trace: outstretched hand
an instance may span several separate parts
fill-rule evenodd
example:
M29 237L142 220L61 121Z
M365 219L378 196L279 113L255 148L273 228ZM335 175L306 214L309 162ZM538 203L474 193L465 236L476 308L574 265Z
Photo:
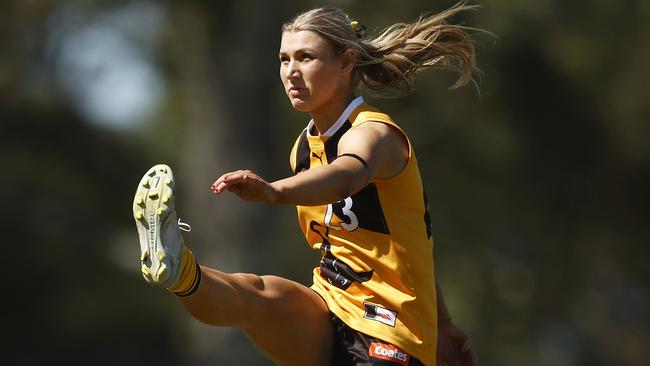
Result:
M439 319L438 332L437 365L442 366L478 366L478 357L472 349L470 340L464 332L450 320L446 319Z
M224 174L215 181L211 187L211 189L216 196L226 190L237 195L242 199L249 201L273 203L277 200L278 194L273 186L257 175L249 170L240 170Z

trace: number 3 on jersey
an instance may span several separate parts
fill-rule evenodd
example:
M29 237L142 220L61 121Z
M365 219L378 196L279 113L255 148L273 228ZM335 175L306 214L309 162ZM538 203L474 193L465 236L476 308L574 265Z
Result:
M345 200L328 204L324 220L324 224L333 230L340 231L344 229L348 231L353 231L358 228L359 222L356 214L352 211L353 201L351 197L347 197Z

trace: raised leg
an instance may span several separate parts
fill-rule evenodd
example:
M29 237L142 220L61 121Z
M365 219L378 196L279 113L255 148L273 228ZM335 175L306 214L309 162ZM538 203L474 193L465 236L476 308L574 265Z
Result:
M196 292L191 296L179 298L191 314L198 320L207 324L218 326L236 326L242 328L259 349L279 365L331 365L331 356L333 331L327 307L322 299L310 289L293 281L274 276L259 276L251 274L229 274L201 266L202 274L202 281Z
M166 289L177 296L191 314L200 321L214 326L234 326L242 328L256 345L279 365L300 366L311 365L330 365L333 331L327 307L322 299L308 287L289 280L274 276L260 276L249 274L230 274L197 265L193 255L185 246L180 230L174 204L175 181L170 166L159 164L148 170L139 183L133 202L133 213L140 241L141 267L144 279L152 285Z

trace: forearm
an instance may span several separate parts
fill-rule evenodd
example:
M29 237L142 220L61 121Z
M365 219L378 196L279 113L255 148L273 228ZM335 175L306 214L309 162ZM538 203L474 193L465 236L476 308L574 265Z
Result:
M438 364L466 366L479 366L476 354L472 349L470 338L453 322L447 308L441 288L436 279L438 324L438 335L437 354Z
M436 290L437 310L439 323L441 320L450 321L451 321L451 316L446 305L442 291L437 280L436 278Z
M366 172L353 165L335 164L311 169L290 177L273 182L271 185L277 193L276 199L278 204L313 205L320 205L340 201L353 194L367 184L368 177Z

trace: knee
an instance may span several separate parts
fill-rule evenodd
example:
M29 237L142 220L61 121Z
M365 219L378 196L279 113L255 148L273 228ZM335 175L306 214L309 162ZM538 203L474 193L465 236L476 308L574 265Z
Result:
M253 274L237 274L239 283L243 284L240 294L242 302L247 305L256 307L252 313L264 312L264 309L270 308L272 304L283 298L288 297L289 290L286 285L280 278L273 276L260 276Z
M282 318L283 314L299 312L309 312L315 308L306 303L310 300L297 287L297 285L283 278L271 275L259 276L251 274L239 274L239 278L244 280L247 286L247 290L241 293L242 304L247 310L246 324L254 324L267 322L273 318Z
M253 274L243 273L232 274L232 280L237 293L237 306L242 312L243 318L241 321L245 329L247 325L255 324L273 315L274 308L277 303L278 299L282 297L283 290L278 280L272 276L261 276Z
M244 295L249 294L254 295L258 295L266 291L265 287L266 287L263 277L255 274L245 273L235 273L230 275L230 281L233 286L237 289L240 294Z

